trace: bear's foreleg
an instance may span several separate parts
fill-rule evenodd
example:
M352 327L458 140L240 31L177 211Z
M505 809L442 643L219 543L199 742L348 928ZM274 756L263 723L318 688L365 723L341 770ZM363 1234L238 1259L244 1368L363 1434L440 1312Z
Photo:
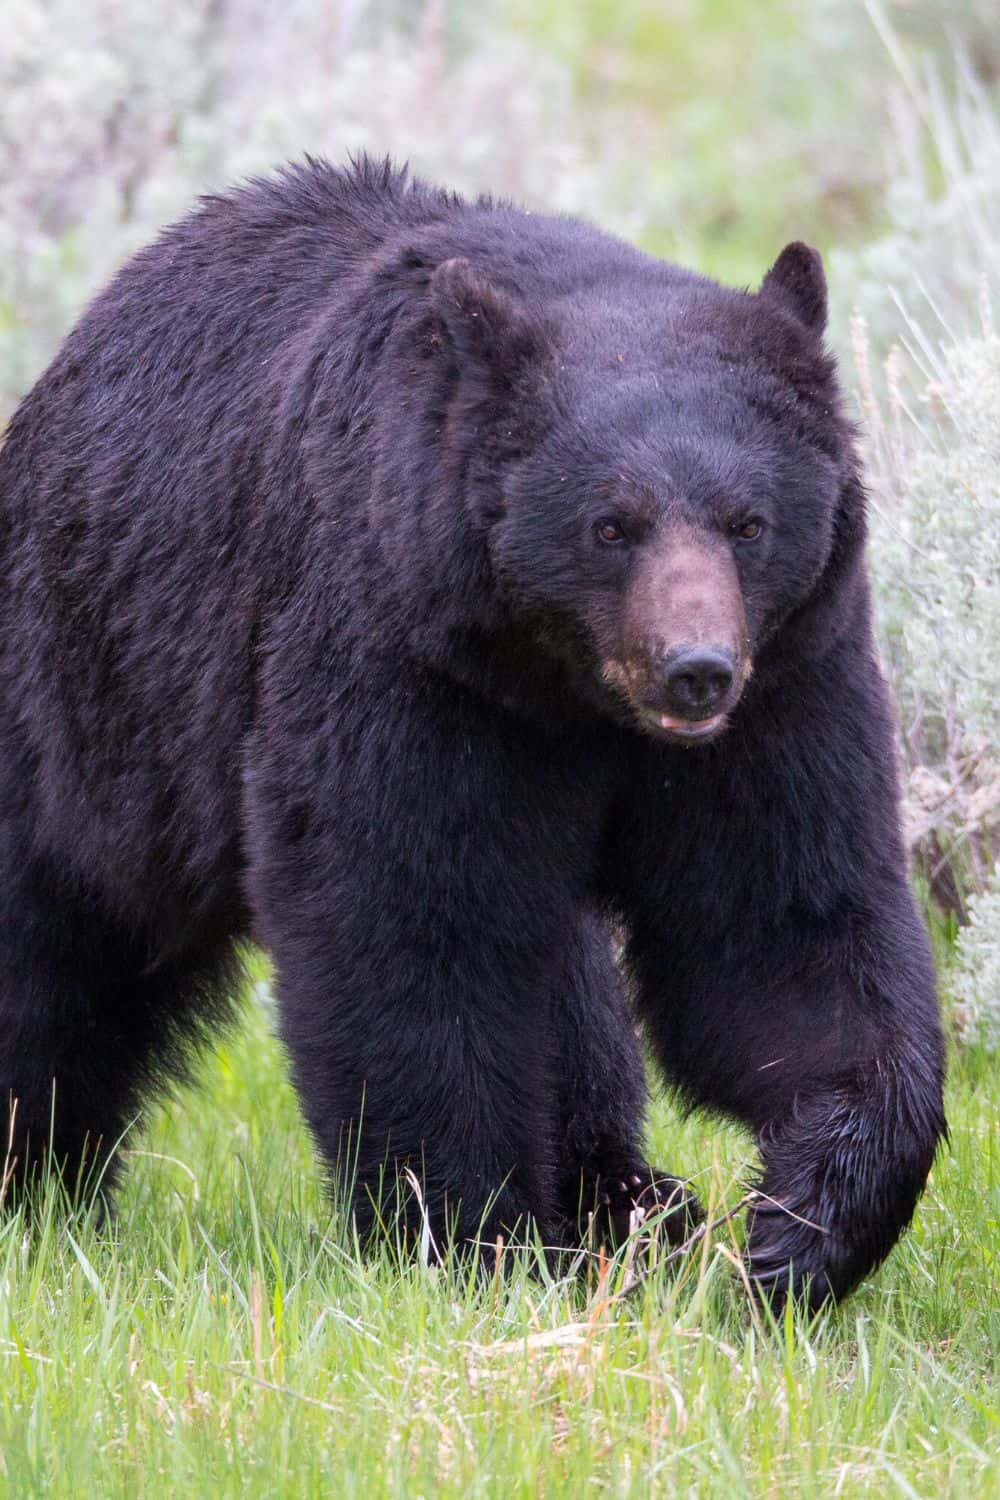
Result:
M689 1186L678 1178L648 1166L642 1139L647 1090L635 1023L627 1005L621 973L614 960L608 924L595 912L585 911L567 944L554 998L555 1076L558 1082L558 1207L569 1243L585 1237L619 1243L628 1235L637 1208L647 1215L662 1209L662 1233L675 1243L689 1235L702 1212Z
M407 1186L407 1170L415 1176L437 1246L522 1237L531 1224L551 1243L557 1224L558 1097L551 1012L565 944L573 932L584 876L573 848L583 835L574 820L572 779L549 749L507 743L485 712L427 681L413 694L393 678L381 692L371 679L357 689L366 716L357 729L332 710L307 737L262 733L248 780L252 899L258 931L274 956L282 1031L306 1117L338 1183L352 1183L354 1216L362 1234L400 1220L411 1242L423 1231L422 1207Z
M642 1017L663 1070L691 1102L728 1113L755 1132L763 1161L762 1196L751 1217L747 1242L748 1266L759 1287L778 1297L807 1289L812 1304L843 1295L883 1259L910 1220L945 1128L942 1099L943 1046L928 939L906 882L899 830L891 732L881 683L869 653L849 641L821 663L751 700L741 721L715 747L670 753L650 749L635 787L634 814L621 822L612 880L629 934L627 956Z
M670 966L665 955L656 963L641 937L633 955L644 980L646 1021L663 1068L690 1100L731 1114L754 1130L764 1168L747 1235L748 1266L759 1288L782 1298L789 1290L806 1291L814 1307L830 1296L841 1297L885 1257L912 1216L943 1132L941 1039L933 1004L932 978L919 925L911 913L887 911L877 919L835 919L825 935L789 916L782 932L761 930L762 943L783 950L784 962L768 975L766 959L747 951L738 958L739 940L721 938L692 963L679 944ZM893 929L898 951L891 959L879 930L884 922ZM898 891L899 906L909 905L909 892Z

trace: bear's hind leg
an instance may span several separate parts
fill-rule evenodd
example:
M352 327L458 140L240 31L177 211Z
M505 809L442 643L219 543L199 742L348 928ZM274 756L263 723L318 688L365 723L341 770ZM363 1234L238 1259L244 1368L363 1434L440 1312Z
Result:
M191 1032L222 1016L232 964L230 943L208 944L183 959L153 965L147 946L103 918L80 895L30 861L18 868L6 860L0 874L0 1159L5 1198L37 1179L42 1171L56 1169L72 1196L110 1189L115 1175L114 1150L137 1114L144 1093L178 1073Z
M641 1138L647 1095L641 1051L624 993L621 976L613 959L607 926L596 913L583 916L567 949L564 973L555 1005L555 1070L559 1085L559 1204L569 1238L577 1240L586 1233L589 1214L594 1214L596 1232L619 1244L627 1235L636 1207L649 1214L663 1207L663 1233L673 1243L683 1242L703 1215L688 1183L647 1165Z

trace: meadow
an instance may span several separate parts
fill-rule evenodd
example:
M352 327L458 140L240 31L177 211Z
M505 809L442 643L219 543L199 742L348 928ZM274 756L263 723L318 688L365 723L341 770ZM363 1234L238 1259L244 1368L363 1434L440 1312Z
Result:
M610 1262L592 1256L574 1279L551 1280L532 1248L509 1251L508 1276L485 1286L440 1269L400 1261L389 1246L378 1260L359 1257L346 1225L331 1212L263 1006L250 1006L246 1026L201 1066L196 1086L167 1103L134 1142L113 1225L64 1221L53 1193L30 1232L17 1214L0 1225L0 1491L13 1497L307 1496L704 1496L987 1497L1000 1493L1000 1152L997 1141L1000 1082L996 1061L968 1048L953 1059L949 1090L950 1146L940 1155L913 1227L883 1268L840 1308L808 1322L790 1314L776 1323L752 1307L739 1276L738 1223L723 1223L677 1265L663 1265L637 1239ZM739 1202L754 1162L749 1140L702 1118L684 1119L660 1097L650 1122L652 1160L692 1173L714 1219Z

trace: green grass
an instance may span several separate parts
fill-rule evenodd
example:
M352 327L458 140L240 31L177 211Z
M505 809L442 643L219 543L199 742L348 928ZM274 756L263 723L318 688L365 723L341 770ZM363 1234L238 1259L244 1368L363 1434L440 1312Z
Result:
M31 1236L17 1215L0 1226L0 1493L15 1496L365 1496L713 1495L1000 1496L1000 1304L999 1062L971 1054L954 1061L950 1085L951 1147L937 1165L913 1230L882 1270L839 1310L813 1321L767 1326L750 1311L736 1271L733 1231L724 1228L676 1275L660 1267L630 1296L614 1302L625 1267L592 1268L589 1284L545 1283L516 1258L508 1281L481 1288L423 1266L361 1260L330 1212L278 1050L257 1007L238 1036L203 1064L197 1087L165 1105L133 1148L113 1228L62 1220L53 1194ZM744 1136L703 1119L682 1120L660 1099L650 1122L653 1160L693 1173L714 1210L737 1201L752 1155Z

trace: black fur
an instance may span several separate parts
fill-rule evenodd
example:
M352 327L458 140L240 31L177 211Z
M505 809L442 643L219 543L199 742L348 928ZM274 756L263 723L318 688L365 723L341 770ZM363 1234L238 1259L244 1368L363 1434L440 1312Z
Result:
M307 1119L334 1169L350 1136L361 1227L383 1161L418 1166L438 1238L455 1225L491 1237L533 1217L545 1236L568 1235L580 1205L643 1179L641 1065L607 934L622 929L635 1007L666 1074L692 1102L734 1115L758 1134L768 1195L748 1233L751 1273L778 1293L811 1277L813 1299L845 1292L885 1255L910 1217L943 1129L941 1046L929 949L904 878L889 711L871 648L861 479L822 335L826 291L818 256L790 246L755 295L726 290L576 222L459 200L365 160L343 172L316 161L207 201L132 260L90 307L10 424L0 459L0 1091L14 1098L14 1175L29 1173L47 1144L54 1079L56 1157L72 1175L117 1139L143 1093L179 1067L185 1038L221 1016L232 943L250 934L274 955L282 1025ZM738 664L727 710L704 745L643 704L659 685L681 558L688 634L715 609Z

